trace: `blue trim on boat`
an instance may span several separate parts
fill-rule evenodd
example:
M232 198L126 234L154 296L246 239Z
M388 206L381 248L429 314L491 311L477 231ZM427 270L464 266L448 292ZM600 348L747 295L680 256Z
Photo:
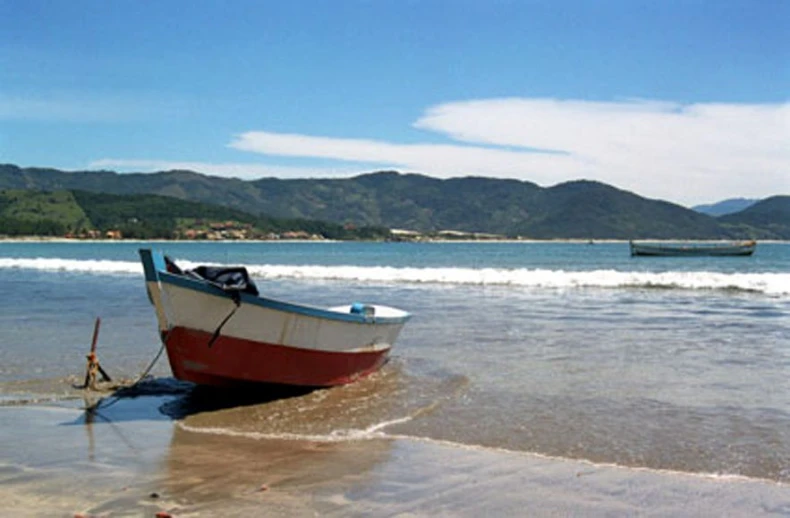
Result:
M356 313L341 313L320 308L290 303L269 298L240 292L240 299L243 303L280 311L305 315L317 318L364 324L401 324L410 319L411 315L407 313L399 317L372 316ZM231 296L220 288L207 282L167 272L164 257L160 252L152 252L146 249L140 249L140 253L144 267L147 281L157 281L231 300Z
M153 252L149 249L139 249L139 254L140 254L144 269L145 278L147 282L156 282L158 279L158 271L166 271L166 264L164 259L164 255L158 252Z

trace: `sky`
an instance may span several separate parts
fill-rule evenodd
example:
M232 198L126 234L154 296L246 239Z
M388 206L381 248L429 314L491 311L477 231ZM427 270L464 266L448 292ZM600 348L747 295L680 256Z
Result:
M439 178L478 176L521 179L546 187L577 179L595 180L647 197L689 206L739 197L758 198L790 193L790 0L289 0L156 0L0 0L0 162L27 167L135 172L188 169L207 174L245 179L346 177L385 169L417 173Z

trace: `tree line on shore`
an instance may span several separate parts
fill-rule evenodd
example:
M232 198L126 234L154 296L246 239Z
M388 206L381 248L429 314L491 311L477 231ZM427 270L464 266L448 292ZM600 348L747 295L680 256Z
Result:
M86 238L171 239L273 239L288 238L348 240L363 239L368 240L385 239L390 235L388 229L380 227L359 227L315 220L274 218L255 215L225 207L150 194L118 195L77 191L39 191L10 189L0 191L0 235L13 236L40 236Z
M235 212L231 218L267 234L297 230L334 239L376 239L403 238L404 234L392 235L387 229L409 230L423 236L451 230L466 235L494 235L512 239L790 239L790 196L781 194L763 199L734 214L712 216L662 200L650 199L599 182L583 180L566 182L546 188L527 181L478 177L439 179L418 174L383 171L346 178L324 179L289 179L267 178L248 181L208 176L190 171L169 171L154 173L117 173L110 171L86 171L66 172L53 169L23 168L10 164L0 164L0 190L69 191L86 200L89 193L122 205L140 203L140 198L111 199L116 196L164 195L163 208L145 201L145 211L121 213L95 201L85 200L86 212L99 205L87 218L93 226L107 227L101 213L113 215L113 225L122 226L128 235L142 238L185 229L185 219L196 217L194 207L181 207L177 202L203 203L201 210L211 215L219 207ZM8 228L26 229L42 218L20 218L0 210ZM55 233L60 228L44 222L35 224L35 230ZM61 217L51 219L66 224Z

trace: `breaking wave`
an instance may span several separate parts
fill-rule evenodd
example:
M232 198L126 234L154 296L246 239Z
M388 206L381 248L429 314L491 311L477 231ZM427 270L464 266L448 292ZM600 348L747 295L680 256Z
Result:
M282 265L246 265L255 280L288 279L366 283L397 283L451 285L503 286L564 289L569 288L648 288L694 290L727 290L753 292L774 295L790 295L790 273L726 273L707 271L669 271L663 272L623 271L608 269L585 271L516 268L512 269L482 268L354 266ZM142 275L142 266L139 262L103 260L84 260L49 258L0 258L0 269L24 269L104 275ZM178 263L186 268L193 268L198 264L182 261Z

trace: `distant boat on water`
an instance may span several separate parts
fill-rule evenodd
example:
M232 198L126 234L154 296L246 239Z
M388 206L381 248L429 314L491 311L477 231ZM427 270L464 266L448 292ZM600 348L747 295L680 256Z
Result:
M637 242L633 241L629 241L631 256L749 256L753 254L757 244L755 240L732 242L679 242L675 243L667 242Z

